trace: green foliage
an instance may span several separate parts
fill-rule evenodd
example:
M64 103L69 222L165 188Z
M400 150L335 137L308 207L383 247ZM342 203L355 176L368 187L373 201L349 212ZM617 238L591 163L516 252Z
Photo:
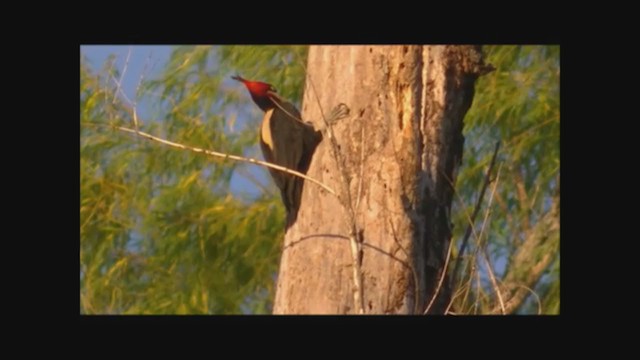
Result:
M495 71L480 78L476 85L476 92L473 104L465 119L465 148L463 164L457 182L458 200L464 199L464 206L458 201L454 209L455 219L454 239L461 239L468 223L466 215L472 212L496 143L499 139L502 145L499 155L500 172L495 194L491 199L493 184L489 188L485 196L483 209L491 212L484 230L482 241L488 244L486 248L494 264L503 263L499 276L510 273L529 273L532 269L516 269L512 259L527 238L536 233L536 229L553 204L559 203L559 161L560 111L559 104L560 50L558 46L484 46L486 61L496 67ZM559 266L550 266L544 278L534 290L544 301L543 312L557 313L559 309ZM553 254L555 264L559 263L559 234L546 234L554 240L545 243L542 254ZM477 299L492 292L490 282L486 278L483 286L474 291ZM485 213L481 212L475 229L480 233ZM465 254L473 254L478 248L478 240L472 237L473 249ZM526 313L537 313L536 305L526 307ZM465 277L471 273L471 267L467 266ZM478 259L469 256L470 264ZM464 285L466 277L459 283ZM525 275L514 276L521 279Z
M80 108L81 138L80 187L80 236L81 240L80 271L81 313L136 314L194 314L265 313L270 311L282 238L284 211L273 191L264 191L249 201L233 194L230 188L231 176L238 175L245 166L148 141L115 129L114 125L132 127L132 105L118 95L112 77L119 78L112 56L100 70L91 69L85 59L81 59ZM245 76L273 82L285 96L300 96L303 72L294 65L285 67L279 59L291 60L305 57L306 47L176 47L161 74L152 79L143 81L136 100L148 99L152 105L152 118L141 119L140 130L182 144L240 155L256 147L255 119L244 121L244 127L234 123L240 104L248 105L249 98L236 88L225 88L223 83L231 74L241 71Z

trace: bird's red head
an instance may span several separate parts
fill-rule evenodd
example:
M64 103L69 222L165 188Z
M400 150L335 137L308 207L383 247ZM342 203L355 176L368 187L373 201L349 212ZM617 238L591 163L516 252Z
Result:
M265 112L275 106L273 102L271 94L278 91L271 85L267 83L257 81L253 81L247 80L239 76L232 76L232 79L236 80L243 83L249 91L252 98L255 103Z

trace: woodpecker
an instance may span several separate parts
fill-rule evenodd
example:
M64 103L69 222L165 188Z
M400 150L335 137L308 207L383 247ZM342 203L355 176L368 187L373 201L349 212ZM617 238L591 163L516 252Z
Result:
M292 104L276 94L277 90L272 85L263 82L247 80L239 76L233 76L232 79L242 82L250 93L252 99L265 114L262 121L260 135L260 144L263 155L266 161L303 173L307 172L314 151L322 139L321 131L316 131L312 125L302 121L299 110ZM295 222L300 204L304 179L270 168L268 169L276 185L280 190L281 195L287 214L285 225L285 232Z

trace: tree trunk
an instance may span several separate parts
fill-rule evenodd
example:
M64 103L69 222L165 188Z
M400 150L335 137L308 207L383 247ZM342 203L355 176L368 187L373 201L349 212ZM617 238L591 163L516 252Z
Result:
M330 136L325 135L314 156L307 175L319 180L335 190L342 200L310 182L305 182L298 220L286 233L273 311L277 314L342 314L359 313L360 304L354 301L355 282L350 236L360 243L360 264L364 313L381 314L402 314L423 313L436 295L428 313L443 314L450 300L449 282L446 277L440 282L448 253L451 235L450 210L456 172L462 156L463 140L463 118L472 102L475 80L485 69L479 46L312 46L309 51L307 79L302 112L303 119L312 122L317 129L325 128L322 117L341 102L350 107L350 115L333 125L340 167L332 154ZM355 233L349 215L350 205L355 216Z

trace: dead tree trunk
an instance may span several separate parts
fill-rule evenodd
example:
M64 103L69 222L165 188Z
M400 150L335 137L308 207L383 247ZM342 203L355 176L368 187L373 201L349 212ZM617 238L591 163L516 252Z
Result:
M362 251L359 255L364 313L381 314L422 314L432 301L429 313L442 314L450 299L449 282L446 277L440 282L448 253L451 235L450 211L456 172L462 156L463 142L463 119L472 102L475 80L485 70L479 46L312 46L309 51L308 68L302 115L304 120L313 122L316 128L323 128L322 116L341 102L350 107L350 115L333 125L340 165L332 155L330 138L325 135L314 156L308 174L335 189L342 200L313 184L305 183L298 220L286 234L278 279L274 309L275 314L348 314L359 313L360 306L354 299L355 284L349 236L353 233L349 210L355 215L355 237Z

